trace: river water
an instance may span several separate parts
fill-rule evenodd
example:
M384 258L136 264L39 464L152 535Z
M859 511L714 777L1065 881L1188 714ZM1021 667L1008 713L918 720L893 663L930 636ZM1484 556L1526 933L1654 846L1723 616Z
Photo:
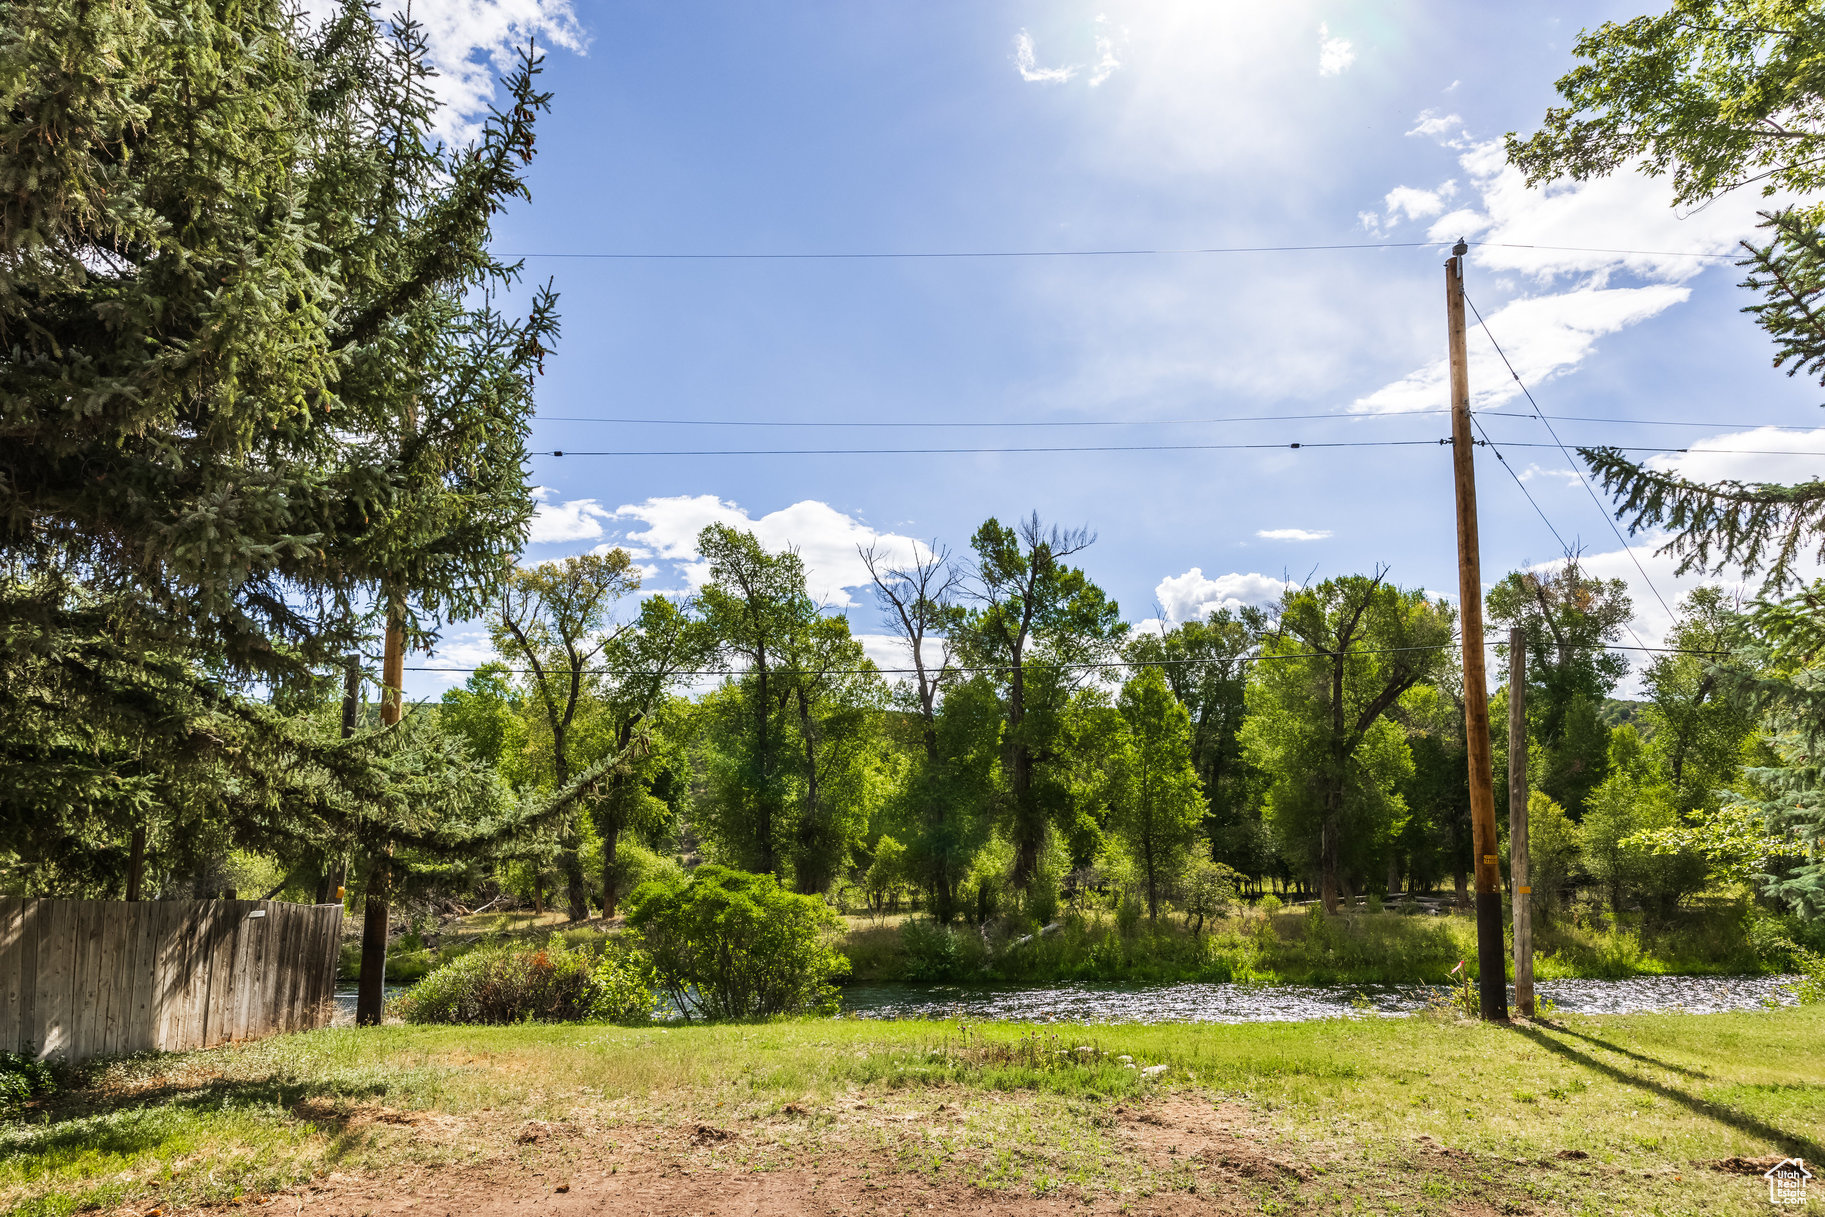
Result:
M1333 1017L1404 1016L1423 1008L1441 992L1437 986L1407 985L1269 986L1217 983L1132 985L1077 983L1036 986L981 986L886 983L853 985L842 990L842 1012L856 1017L1031 1022L1233 1023L1299 1021ZM1574 979L1537 982L1536 991L1563 1012L1589 1014L1657 1012L1713 1013L1794 1004L1791 976L1651 976L1616 980ZM353 985L337 990L335 1025L353 1025L355 1006ZM389 1001L406 987L388 985Z
M1422 1009L1441 992L1437 986L1408 985L1270 986L1217 983L1134 985L1083 983L1039 986L853 985L842 991L843 1012L866 1018L955 1018L1028 1022L1181 1022L1234 1023L1292 1021L1369 1015L1402 1016ZM1767 976L1654 976L1614 980L1578 979L1537 982L1535 991L1563 1012L1589 1014L1665 1012L1711 1013L1795 1004L1786 988L1795 977Z

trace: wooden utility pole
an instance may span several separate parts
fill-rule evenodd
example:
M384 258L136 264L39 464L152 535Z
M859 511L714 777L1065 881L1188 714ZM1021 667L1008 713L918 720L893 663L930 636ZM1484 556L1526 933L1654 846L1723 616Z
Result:
M1462 276L1467 245L1460 239L1445 267L1449 349L1453 461L1456 505L1464 695L1473 842L1481 1018L1507 1020L1504 937L1502 927L1482 611L1483 607L1465 330L1465 310Z
M1513 922L1514 994L1515 1006L1525 1017L1534 1015L1533 970L1529 873L1528 744L1525 715L1526 679L1526 643L1523 628L1513 626L1509 633L1509 734L1508 773L1511 862L1510 881Z
M379 1025L383 1019L386 954L389 929L389 908L392 852L390 845L375 851L370 866L364 902L364 916L356 1017L357 1025ZM403 664L405 641L403 601L396 595L389 601L383 657L380 715L382 726L396 726L402 715Z

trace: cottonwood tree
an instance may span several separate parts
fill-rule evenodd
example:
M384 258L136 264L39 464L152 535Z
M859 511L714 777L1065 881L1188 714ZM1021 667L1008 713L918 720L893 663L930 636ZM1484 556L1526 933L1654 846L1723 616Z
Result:
M958 618L950 636L965 664L992 672L1003 701L1008 833L1014 848L1011 881L1024 890L1034 876L1050 826L1068 810L1065 788L1042 770L1056 755L1068 705L1095 663L1108 660L1127 631L1116 603L1067 560L1095 541L1088 531L1043 526L1036 512L1011 528L989 518L971 538L977 562L966 592L973 605Z
M913 680L899 684L901 703L916 719L918 738L916 752L901 789L898 818L910 828L906 866L920 887L930 893L932 914L942 923L953 921L959 909L959 888L989 830L996 763L1000 748L1001 715L988 682L961 672L953 663L949 631L957 628L961 611L958 604L963 574L940 545L917 547L904 564L891 561L875 543L858 549L873 582L881 616L907 652Z
M1262 608L1220 606L1203 619L1188 620L1159 633L1138 631L1123 650L1129 661L1157 666L1172 691L1191 716L1191 760L1202 784L1208 807L1205 825L1215 859L1250 875L1260 875L1264 863L1257 802L1259 776L1247 765L1238 736L1245 715L1248 672L1270 618Z
M549 761L555 788L566 788L579 768L575 739L579 713L596 693L597 667L605 650L633 626L613 622L617 601L638 591L641 576L626 551L616 547L606 553L580 555L512 571L488 626L496 649L512 663L523 666L522 678L549 734ZM569 918L574 922L589 916L587 888L578 846L577 810L565 812L559 834L559 863L566 883Z
M727 684L707 701L711 798L703 809L706 824L729 855L749 868L791 879L802 893L826 890L885 792L881 773L881 717L886 695L879 674L842 617L823 614L807 592L804 565L795 551L768 552L753 535L715 524L699 535L699 551L709 561L711 578L699 594L707 626L733 672Z
M1575 816L1581 813L1587 795L1603 778L1607 768L1608 730L1598 715L1602 703L1629 669L1627 658L1609 647L1618 641L1634 611L1624 581L1590 576L1575 553L1554 571L1512 571L1487 592L1486 615L1495 627L1521 627L1527 643L1528 718L1531 732L1546 748L1548 767L1544 789ZM1509 657L1505 641L1497 646L1498 660L1506 677Z
M1252 763L1270 775L1268 813L1284 840L1315 865L1326 910L1338 908L1347 838L1360 868L1400 806L1399 785L1412 766L1403 731L1388 715L1402 695L1447 665L1454 615L1450 607L1431 601L1423 591L1396 589L1377 575L1341 577L1284 594L1275 630L1263 640L1260 670L1250 690L1242 741Z
M631 628L616 631L605 644L596 692L601 714L611 732L614 753L624 759L606 777L601 794L590 802L590 815L603 848L603 915L614 917L620 899L618 849L625 832L654 835L675 816L671 800L678 798L682 759L673 755L682 727L674 723L673 691L687 675L711 659L715 643L703 621L663 595L647 596Z
M1157 920L1161 895L1183 870L1199 834L1198 829L1205 809L1202 789L1191 757L1191 718L1157 667L1144 668L1124 683L1117 705L1123 727L1110 760L1109 824L1137 870L1146 893L1149 919Z
M699 594L705 620L725 664L740 664L729 690L710 706L739 720L722 742L728 767L717 812L721 835L740 865L754 871L783 876L782 833L786 826L787 779L785 771L786 725L783 721L791 676L776 673L792 640L816 621L818 609L806 590L803 562L795 552L769 553L754 536L717 523L700 532L697 550L708 565L710 578Z

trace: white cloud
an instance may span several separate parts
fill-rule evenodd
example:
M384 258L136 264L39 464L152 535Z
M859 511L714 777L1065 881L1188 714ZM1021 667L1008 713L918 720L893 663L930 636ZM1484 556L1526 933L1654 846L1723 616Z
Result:
M1355 61L1356 54L1352 44L1348 40L1330 35L1327 24L1321 23L1317 29L1320 40L1318 71L1320 76L1333 76L1341 74Z
M1293 582L1256 573L1229 573L1212 578L1206 577L1197 566L1184 573L1162 579L1155 589L1155 596L1170 622L1202 617L1221 607L1238 608L1244 605L1266 606L1277 602Z
M714 495L661 497L617 508L612 517L641 525L625 532L625 539L647 548L656 558L674 563L676 571L692 589L700 586L709 579L709 567L697 554L696 541L701 529L715 522L752 532L768 550L795 548L806 565L808 592L822 604L843 609L858 602L851 592L869 585L870 580L856 547L876 542L891 562L900 563L929 552L925 544L907 536L880 532L820 501L806 500L758 517Z
M1030 33L1023 28L1016 36L1014 61L1017 69L1023 81L1039 83L1062 83L1070 80L1079 69L1076 65L1053 68L1042 68L1037 65L1036 48Z
M1446 182L1433 191L1403 186L1397 187L1387 193L1385 197L1386 214L1391 220L1401 215L1410 220L1435 216L1443 212L1447 201L1456 194L1457 186L1455 180Z
M1598 339L1654 316L1689 297L1689 288L1662 284L1636 288L1581 288L1562 293L1515 300L1488 316L1487 322L1523 381L1532 388L1580 364L1594 349ZM1448 406L1447 362L1441 359L1356 401L1351 408L1359 413L1388 413ZM1496 406L1519 395L1519 389L1481 328L1473 322L1467 343L1473 408Z
M1695 276L1716 260L1682 254L1729 252L1756 228L1756 210L1770 202L1750 192L1735 192L1696 212L1674 209L1668 180L1648 178L1631 169L1593 180L1527 186L1522 173L1507 163L1500 140L1471 144L1458 159L1480 200L1480 208L1467 208L1442 217L1429 230L1437 240L1475 234L1478 242L1471 254L1472 265L1491 270L1522 272L1542 280L1561 274L1607 275L1619 269L1662 281L1680 282ZM1561 249L1516 248L1512 246L1557 246ZM1621 249L1647 252L1617 254L1604 251Z
M1095 51L1098 57L1087 83L1092 87L1100 86L1122 67L1122 62L1117 53L1116 41L1109 31L1109 19L1106 14L1096 17Z
M1696 481L1711 482L1730 480L1752 483L1798 483L1825 477L1825 458L1813 455L1825 450L1825 428L1801 431L1764 427L1742 432L1707 437L1690 443L1686 454L1655 456L1648 463L1650 467L1671 472Z
M1518 480L1526 482L1538 477L1558 478L1563 480L1568 486L1575 485L1582 480L1580 474L1575 470L1564 468L1548 468L1531 462L1527 467L1517 473Z
M542 51L555 47L583 54L589 42L569 0L438 0L411 9L426 39L429 59L438 74L428 83L444 106L435 119L438 132L455 144L473 140L486 116L500 76L512 69L518 50L534 39ZM341 5L333 0L301 0L306 17L318 23L337 14Z
M433 674L435 681L445 685L456 685L465 682L475 667L500 660L485 630L472 628L449 633L441 638L432 654L413 661L414 665L437 670Z
M613 514L593 499L581 499L558 502L550 501L555 492L549 488L539 487L533 491L538 501L531 524L529 544L542 544L591 539L602 536L604 531L603 522L612 519Z
M1414 126L1404 134L1431 139L1449 146L1459 146L1460 141L1469 139L1463 129L1461 116L1455 113L1444 114L1432 109L1423 110L1416 118ZM1456 87L1455 81L1452 88Z
M1303 542L1327 539L1333 535L1331 530L1309 530L1297 528L1281 528L1256 531L1256 537L1269 540Z

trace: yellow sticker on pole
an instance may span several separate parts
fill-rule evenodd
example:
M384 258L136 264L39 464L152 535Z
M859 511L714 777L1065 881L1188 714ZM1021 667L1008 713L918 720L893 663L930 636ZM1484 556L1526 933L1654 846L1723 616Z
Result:
M1531 894L1531 886L1522 885L1517 888L1518 893L1524 895Z
M1484 865L1496 865L1498 860L1497 855L1487 854L1482 856Z

